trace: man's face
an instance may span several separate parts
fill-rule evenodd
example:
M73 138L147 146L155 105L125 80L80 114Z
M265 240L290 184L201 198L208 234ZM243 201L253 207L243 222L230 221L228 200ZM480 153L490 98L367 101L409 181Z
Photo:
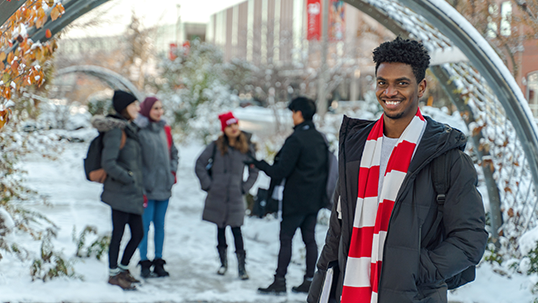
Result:
M295 126L300 124L304 122L304 119L301 111L292 111L292 116L293 122Z
M423 95L426 85L425 79L418 83L410 65L403 63L381 63L377 69L376 95L379 102L383 109L386 119L405 122L406 121L410 122L416 113L418 108L418 101Z

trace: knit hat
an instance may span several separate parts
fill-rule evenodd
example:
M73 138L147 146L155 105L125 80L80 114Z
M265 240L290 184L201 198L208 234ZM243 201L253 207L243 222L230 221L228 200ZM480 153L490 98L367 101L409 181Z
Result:
M137 101L137 98L130 93L123 91L119 90L115 90L114 93L112 100L113 105L114 109L118 114L122 112L127 106L136 101Z
M221 129L224 133L224 128L225 130L226 126L240 122L232 115L234 114L230 111L219 115L218 118L220 119L221 123Z
M147 117L150 121L154 122L156 122L152 120L149 114L154 104L158 101L159 101L157 98L153 97L146 97L144 101L140 104L140 109L139 113L145 117Z

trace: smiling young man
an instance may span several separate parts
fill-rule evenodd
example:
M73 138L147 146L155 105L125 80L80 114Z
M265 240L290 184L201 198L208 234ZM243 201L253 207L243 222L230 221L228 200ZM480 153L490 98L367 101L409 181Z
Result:
M333 209L324 247L317 264L317 269L308 297L308 302L318 302L327 295L334 301L348 303L447 302L447 289L474 280L474 267L482 257L487 239L484 210L481 197L476 188L477 176L472 161L463 151L467 140L461 132L422 115L418 106L427 86L425 72L429 64L430 57L421 43L411 40L398 39L382 44L373 51L373 59L376 65L376 95L384 113L378 121L366 121L345 117L340 130L339 167L339 182L337 186L337 202ZM437 193L432 176L435 159L440 157L446 163L444 171L448 188L444 196ZM334 285L331 292L324 292L323 284L327 281L327 272L333 272Z

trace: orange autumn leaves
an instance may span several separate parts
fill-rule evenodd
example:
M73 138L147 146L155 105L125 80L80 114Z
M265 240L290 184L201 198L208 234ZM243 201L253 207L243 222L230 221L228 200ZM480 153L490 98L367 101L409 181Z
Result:
M7 108L9 109L0 110L0 130L9 120L9 114L11 114L11 109Z
M49 17L54 21L60 17L65 13L65 9L61 3L57 3L53 0L27 0L0 28L0 105L11 99L14 94L21 91L24 87L31 86L41 86L45 80L45 76L41 66L48 60L49 60L57 47L56 40L51 40L45 43L36 43L27 37L26 30L33 27L38 28L42 28L47 21ZM7 122L10 111L7 109L0 111L0 130ZM46 29L45 35L49 40L52 36L50 29Z

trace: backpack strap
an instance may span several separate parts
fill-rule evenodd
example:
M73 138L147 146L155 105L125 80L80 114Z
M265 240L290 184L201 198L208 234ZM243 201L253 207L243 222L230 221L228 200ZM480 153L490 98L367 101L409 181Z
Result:
M432 180L436 194L437 209L438 209L437 215L430 231L424 238L423 243L427 246L436 235L436 232L440 225L442 220L444 208L444 204L446 199L446 194L450 186L449 177L450 173L447 153L444 153L433 160L431 166L431 174Z
M214 145L213 146L213 150L211 158L211 159L213 162L216 154L217 146L217 142L215 141L213 141Z
M121 132L122 130L122 135L120 145L120 150L123 149L123 148L125 145L127 137L125 132L122 128Z
M173 140L171 132L171 126L169 125L165 125L164 128L165 133L167 138L168 148L171 149L172 144Z
M216 153L216 141L213 141L213 148L211 157L208 159L208 163L206 167L206 170L210 170L213 164Z
M449 159L446 152L433 160L432 167L432 178L435 190L437 194L436 199L439 209L442 215L443 208L446 198L446 194L449 188L450 184L450 178Z

